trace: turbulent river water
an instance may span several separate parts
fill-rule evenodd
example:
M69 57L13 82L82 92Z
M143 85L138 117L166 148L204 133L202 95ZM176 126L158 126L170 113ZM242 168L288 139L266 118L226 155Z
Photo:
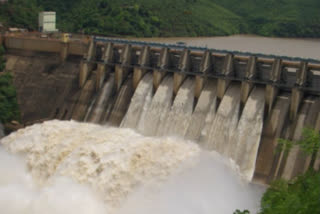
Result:
M116 98L111 97L114 80L113 75L105 82L101 90L94 97L84 97L89 104L89 109L80 105L72 112L76 115L85 113L85 121L90 123L52 120L22 129L0 140L0 213L9 214L136 214L152 213L159 214L231 214L237 209L247 209L255 213L258 209L261 196L265 188L250 183L253 173L263 125L264 89L259 87L254 88L239 117L240 101L239 93L240 85L232 82L216 110L217 93L214 80L210 80L205 86L198 100L193 99L194 79L186 78L177 94L173 96L173 78L169 75L164 78L157 91L153 91L152 76L148 74L142 78L130 101L126 99L131 93L131 80L126 81ZM202 38L143 39L161 42L174 43L181 40L189 45L207 46L211 48L248 51L319 59L319 42L315 40L294 40L242 36ZM123 119L119 117L124 105L130 105ZM112 99L116 99L112 110L109 104ZM109 119L105 120L107 111L111 112ZM120 128L107 126L116 123Z
M39 124L20 130L1 140L2 146L0 150L0 209L2 213L11 214L58 214L67 213L71 214L130 213L186 213L195 214L202 213L209 214L215 213L223 214L232 213L236 209L245 209L256 210L262 193L262 188L249 183L242 179L234 163L213 152L206 152L200 149L197 144L179 138L169 137L156 138L143 136L130 129L104 127L99 125L69 121L61 121L55 120Z

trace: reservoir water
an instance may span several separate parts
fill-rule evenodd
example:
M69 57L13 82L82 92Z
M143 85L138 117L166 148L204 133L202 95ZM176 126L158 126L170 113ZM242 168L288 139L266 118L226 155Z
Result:
M149 41L174 44L177 42L183 42L190 46L196 46L212 48L216 49L229 50L257 53L269 54L282 56L286 56L306 58L311 58L320 60L320 39L306 39L272 38L262 37L251 35L234 35L236 36L222 37L200 37L191 38L193 37L165 38L140 38L135 40Z

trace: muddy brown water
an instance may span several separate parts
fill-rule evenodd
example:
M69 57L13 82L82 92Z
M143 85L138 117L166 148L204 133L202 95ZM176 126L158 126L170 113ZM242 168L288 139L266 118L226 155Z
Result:
M135 40L174 44L178 42L183 42L190 46L196 46L212 48L218 49L238 51L258 53L269 54L284 56L307 58L311 58L320 60L320 39L309 39L273 38L262 37L251 35L235 35L237 36L219 37L182 37L160 38L143 38L133 39Z

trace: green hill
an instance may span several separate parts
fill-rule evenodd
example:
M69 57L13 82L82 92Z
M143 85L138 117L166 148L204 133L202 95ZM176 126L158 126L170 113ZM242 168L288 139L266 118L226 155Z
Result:
M30 29L37 29L37 15L39 11L46 10L52 10L57 12L57 27L61 30L71 32L80 32L102 34L111 36L115 35L142 36L207 36L226 35L243 33L244 34L255 34L267 36L306 37L320 37L320 0L314 0L202 0L87 0L12 0L5 4L0 6L0 21L10 26L26 27Z
M223 7L227 8L240 16L245 18L246 22L249 26L249 32L261 35L270 36L299 37L320 37L320 1L314 0L264 0L266 1L258 0L244 0L240 1L236 0L222 0L224 1L213 0L214 2L218 2Z

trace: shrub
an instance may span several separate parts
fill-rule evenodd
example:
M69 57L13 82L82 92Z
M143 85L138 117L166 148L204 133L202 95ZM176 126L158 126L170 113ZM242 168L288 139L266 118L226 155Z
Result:
M9 122L13 120L18 120L20 119L17 100L16 96L16 92L14 87L12 83L12 79L13 79L11 74L7 72L0 74L0 121L3 123Z
M302 175L291 181L280 180L273 182L264 195L261 201L261 210L260 214L287 214L291 213L300 214L313 214L320 213L320 173L311 170L303 175Z

